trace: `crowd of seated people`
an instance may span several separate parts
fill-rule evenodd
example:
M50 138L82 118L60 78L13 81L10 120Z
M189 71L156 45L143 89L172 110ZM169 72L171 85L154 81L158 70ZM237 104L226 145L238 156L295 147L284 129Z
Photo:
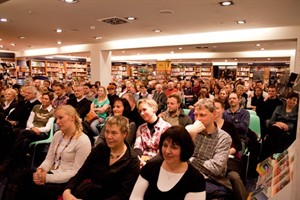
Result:
M233 81L213 79L203 80L193 76L190 80L152 80L147 83L130 79L124 80L120 83L112 82L105 86L84 82L63 84L58 81L54 82L36 80L23 87L15 85L1 90L0 122L1 140L0 176L8 176L8 186L4 199L19 199L26 195L30 195L30 191L37 190L36 195L29 198L62 199L105 199L109 198L134 199L170 198L175 199L212 199L217 198L243 200L247 198L245 170L245 163L242 158L245 150L254 138L261 137L263 145L260 155L255 154L257 162L285 150L296 139L299 95L291 91L285 98L279 99L276 85L265 86L262 81ZM55 133L44 161L37 169L30 169L28 160L30 155L29 143L38 140L45 139L50 130L50 124L54 124ZM66 170L73 164L69 163L65 167L63 155L69 153L75 148L71 157L65 157L76 164L76 169L61 181L50 177L59 172L54 170ZM249 129L250 121L250 109L255 111L260 120L261 133L256 133ZM79 147L74 146L78 138L84 138L85 154L78 164L75 153L82 151ZM86 120L86 115L92 110L98 115L91 123ZM190 188L187 184L199 176L199 183ZM51 186L54 196L42 191ZM172 192L178 189L182 192L177 196ZM72 134L68 136L70 129L76 129ZM52 165L60 161L62 166ZM194 148L186 150L186 145ZM72 124L65 118L71 118ZM114 176L111 172L119 174Z

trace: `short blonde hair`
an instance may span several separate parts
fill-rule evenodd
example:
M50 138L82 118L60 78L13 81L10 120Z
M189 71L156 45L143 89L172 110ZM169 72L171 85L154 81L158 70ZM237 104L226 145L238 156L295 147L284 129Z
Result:
M106 125L112 126L116 126L120 128L121 133L125 133L128 134L130 130L129 127L129 121L126 117L122 116L112 116L108 118L106 122Z
M158 105L155 100L146 98L144 99L142 99L138 100L137 105L138 110L139 108L139 107L142 103L146 103L147 104L154 109L154 112L157 112L158 108Z

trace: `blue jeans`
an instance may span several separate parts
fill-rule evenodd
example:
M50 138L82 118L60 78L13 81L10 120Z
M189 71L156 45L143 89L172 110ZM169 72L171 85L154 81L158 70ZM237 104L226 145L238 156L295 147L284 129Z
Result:
M92 131L93 131L94 135L94 136L98 136L99 135L99 131L98 127L103 125L105 120L101 118L100 118L98 119L97 119L91 122L90 126ZM99 119L102 119L102 122L99 121Z

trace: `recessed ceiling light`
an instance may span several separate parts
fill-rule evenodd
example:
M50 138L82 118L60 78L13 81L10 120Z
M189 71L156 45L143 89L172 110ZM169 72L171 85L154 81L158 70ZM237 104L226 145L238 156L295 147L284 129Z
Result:
M20 36L17 38L21 39L25 39L25 37L24 36Z
M258 44L255 45L258 47L260 47L262 45L258 43Z
M10 20L6 18L0 18L0 22L9 22Z
M160 10L159 13L165 15L175 14L174 13L174 11L170 10Z
M218 3L222 6L228 6L233 5L233 2L231 1L222 1L224 2L220 2Z
M14 43L9 44L12 46L16 46L16 44Z
M174 54L174 51L169 52L172 54Z
M97 40L99 40L103 38L100 36L95 36L97 37L93 37Z
M60 41L58 41L57 44L59 44L59 45L63 43Z
M5 46L1 45L0 44L0 48L3 48Z
M246 22L246 20L237 20L236 23L239 24L245 24Z
M266 49L262 48L259 50L263 50L262 51Z
M124 18L130 21L133 21L138 19L135 17L130 17L132 16Z
M177 49L181 50L184 48L180 47Z
M55 30L57 33L61 33L62 31L62 29L57 29Z
M159 29L154 29L153 31L157 33L160 33L162 31Z
M66 3L71 4L79 2L79 0L60 0Z

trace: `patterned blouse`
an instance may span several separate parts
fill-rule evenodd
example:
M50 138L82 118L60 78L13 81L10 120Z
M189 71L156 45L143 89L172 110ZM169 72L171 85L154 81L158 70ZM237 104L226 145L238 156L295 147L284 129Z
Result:
M154 126L155 131L151 137L151 134L146 122L138 127L137 132L136 140L135 142L134 149L138 148L139 149L143 152L142 154L143 156L147 156L150 158L154 157L159 151L159 143L161 134L171 126L168 122L164 121L161 117Z

